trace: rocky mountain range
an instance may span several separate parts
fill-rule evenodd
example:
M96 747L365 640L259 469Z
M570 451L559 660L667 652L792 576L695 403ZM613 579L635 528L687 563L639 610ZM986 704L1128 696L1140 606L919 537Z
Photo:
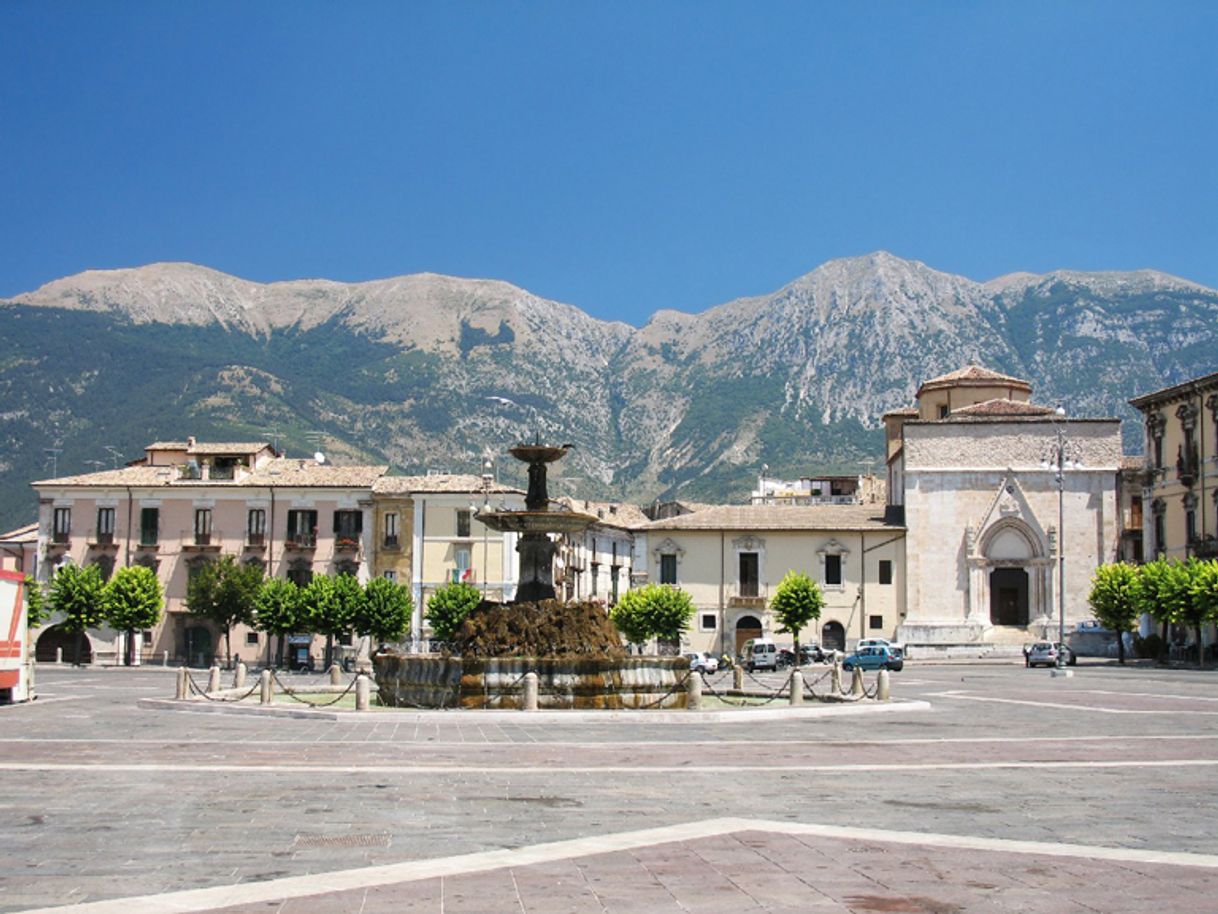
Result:
M476 471L484 454L503 455L511 442L534 437L576 445L555 487L559 493L648 501L656 497L737 498L747 493L763 463L774 477L858 469L865 459L882 469L882 413L911 403L919 382L972 362L1028 379L1039 402L1063 402L1073 415L1116 415L1126 419L1126 448L1136 452L1142 439L1127 398L1217 368L1218 292L1159 272L1014 274L981 283L882 253L829 262L772 293L728 302L696 314L660 310L642 328L594 319L576 307L540 298L505 282L422 274L358 283L306 280L260 284L183 262L80 273L0 303L0 392L0 525L15 526L34 515L29 480L51 476L51 447L61 475L140 455L148 440L187 437L277 441L292 453L310 453L320 445L336 461L389 462L402 471Z

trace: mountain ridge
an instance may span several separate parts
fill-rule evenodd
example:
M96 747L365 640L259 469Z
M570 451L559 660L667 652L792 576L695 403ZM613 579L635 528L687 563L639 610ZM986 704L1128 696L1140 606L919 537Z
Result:
M910 404L920 382L974 362L1029 380L1038 402L1064 401L1072 414L1136 417L1125 403L1130 396L1211 371L1218 344L1218 292L1161 272L1012 274L980 282L881 252L827 262L769 293L735 299L695 313L661 308L641 327L597 318L500 280L470 280L430 272L355 283L306 279L260 284L192 264L164 264L67 276L2 304L0 379L6 402L0 425L0 493L13 500L40 470L41 448L62 442L61 468L96 458L99 440L133 454L154 438L219 435L244 439L278 427L293 450L312 452L306 432L321 432L338 458L392 464L405 471L478 466L484 454L535 434L578 445L564 466L569 494L648 501L659 496L742 498L764 462L774 475L855 469L882 456L881 415ZM1140 448L1140 427L1126 422L1126 447Z

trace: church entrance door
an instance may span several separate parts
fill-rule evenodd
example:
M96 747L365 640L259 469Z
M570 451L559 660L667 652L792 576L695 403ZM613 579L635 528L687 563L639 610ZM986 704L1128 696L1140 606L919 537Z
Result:
M991 573L990 584L991 605L990 610L990 617L992 625L1027 627L1029 620L1029 587L1027 571L1021 568L997 568Z

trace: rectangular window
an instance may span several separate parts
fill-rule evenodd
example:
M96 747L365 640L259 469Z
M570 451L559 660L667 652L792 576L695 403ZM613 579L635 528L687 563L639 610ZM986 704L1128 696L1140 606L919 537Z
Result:
M397 575L395 570L387 570L382 573L382 577L388 581L396 583L396 579Z
M399 546L398 531L398 513L386 513L384 516L384 546L391 548Z
M100 544L108 544L113 542L115 529L115 507L100 507L97 512L97 522L96 541Z
M143 507L140 514L140 546L156 546L159 540L159 509L154 507Z
M879 584L884 585L892 585L892 560L879 560Z
M313 510L289 510L287 520L287 536L288 542L299 547L313 547L316 541L317 525L317 512Z
M257 646L259 642L259 636L257 632L250 631L246 633L245 642L247 646Z
M948 405L944 404L940 404L938 407L938 419L944 419L948 417L950 413L950 409Z
M54 509L53 520L53 541L56 543L66 543L69 541L71 526L71 508L62 507Z
M462 538L467 538L471 536L471 511L462 509L456 511L456 536Z
M209 545L211 541L212 529L212 510L209 508L199 508L195 510L194 533L194 537L196 545Z
M248 510L247 529L247 541L249 546L265 546L266 510L261 508Z
M615 565L611 566L610 581L610 604L615 606L618 599L620 567Z
M1154 542L1153 546L1156 555L1163 554L1166 552L1165 518L1162 513L1156 513L1154 517Z
M590 594L593 596L597 595L598 591L598 582L600 565L597 563L591 563L590 567L591 581L590 588L591 586Z
M836 585L840 586L842 583L842 561L840 555L833 554L825 556L825 583L828 585Z
M356 510L339 510L334 512L334 532L337 539L344 540L358 540L362 532L362 511Z
M754 552L741 552L739 556L739 594L743 597L757 597L759 593L759 554Z
M471 550L467 547L459 547L454 550L454 555L456 567L452 573L452 580L456 582L472 583L474 575L471 565Z
M869 615L869 629L874 630L878 630L883 628L883 619L882 615Z
M662 554L660 565L660 583L676 585L678 583L677 574L677 554Z
M716 617L714 613L701 613L699 619L699 630L704 632L709 631L714 631L716 628Z

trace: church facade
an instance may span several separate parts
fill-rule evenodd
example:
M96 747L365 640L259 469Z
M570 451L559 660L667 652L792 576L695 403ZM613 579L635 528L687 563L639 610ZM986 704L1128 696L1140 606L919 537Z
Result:
M1067 631L1092 615L1086 600L1095 568L1117 558L1120 536L1117 484L1121 462L1120 420L1069 418L1056 409L1031 403L1031 387L1024 381L974 366L923 383L914 408L886 414L890 509L905 520L907 607L898 636L909 644L949 652L953 645L974 652L979 643L1010 646L1046 637L1056 640L1062 605Z

